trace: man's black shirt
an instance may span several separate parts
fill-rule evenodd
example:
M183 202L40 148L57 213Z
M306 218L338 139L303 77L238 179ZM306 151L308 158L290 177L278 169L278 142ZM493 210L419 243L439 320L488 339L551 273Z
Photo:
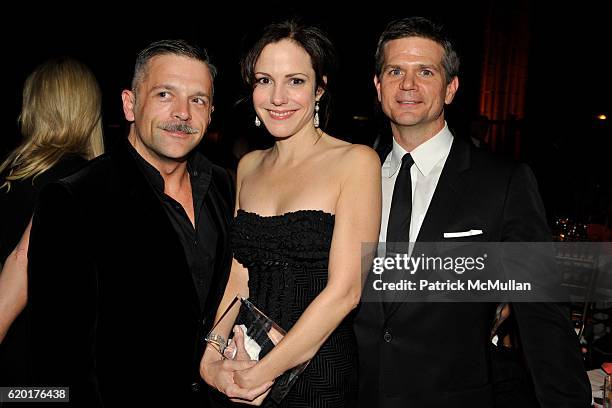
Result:
M203 293L207 293L204 286L214 272L214 258L217 250L218 234L217 227L211 216L211 209L205 200L212 178L212 163L197 151L192 152L186 163L192 189L195 229L181 203L164 193L164 181L159 171L138 154L136 150L128 143L130 152L135 156L146 178L152 186L156 194L160 200L170 221L180 240L185 252L186 259L198 293L201 307L205 301Z

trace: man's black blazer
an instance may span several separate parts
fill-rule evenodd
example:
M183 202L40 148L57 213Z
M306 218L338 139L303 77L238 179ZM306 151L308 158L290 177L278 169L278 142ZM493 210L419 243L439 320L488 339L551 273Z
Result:
M360 407L492 407L493 403L489 341L495 305L490 303L394 303L386 312L380 303L363 303L360 307L355 324L360 356ZM418 236L417 242L442 242L444 232L483 230L483 235L473 236L474 240L486 242L521 241L527 242L550 241L551 237L534 175L526 165L503 160L477 148L456 136ZM579 352L579 345L565 309L559 305L550 303L514 303L513 309L520 333L523 349L534 383L537 396L542 407L587 407L591 401L590 388ZM381 154L383 163L390 148Z
M29 304L31 319L32 368L36 385L70 386L70 400L74 406L146 406L150 405L187 406L207 398L207 390L200 378L198 367L203 350L204 336L210 328L227 281L231 259L228 228L233 214L233 184L228 172L212 164L212 180L206 193L204 210L211 212L219 234L213 273L205 283L207 290L202 309L182 245L160 201L125 144L94 160L77 173L50 185L43 192L34 217L29 250Z

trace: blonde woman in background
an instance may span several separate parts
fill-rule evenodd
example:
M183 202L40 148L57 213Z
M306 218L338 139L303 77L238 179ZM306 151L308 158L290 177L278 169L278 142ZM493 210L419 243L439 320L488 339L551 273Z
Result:
M28 382L27 366L26 331L27 310L23 312L27 299L27 258L30 224L39 193L45 185L71 174L91 159L104 152L101 117L101 91L94 75L83 63L66 57L45 61L31 73L24 83L22 108L19 118L19 122L23 140L0 165L0 266L4 262L0 276L0 385L20 385Z

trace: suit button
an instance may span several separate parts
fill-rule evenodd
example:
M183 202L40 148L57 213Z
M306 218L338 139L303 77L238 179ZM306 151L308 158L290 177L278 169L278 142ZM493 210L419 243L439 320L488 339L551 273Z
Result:
M383 338L385 342L390 343L392 341L392 337L391 333L387 330L386 330L383 336Z
M195 382L191 384L191 390L194 392L198 392L200 389L200 384L196 382Z

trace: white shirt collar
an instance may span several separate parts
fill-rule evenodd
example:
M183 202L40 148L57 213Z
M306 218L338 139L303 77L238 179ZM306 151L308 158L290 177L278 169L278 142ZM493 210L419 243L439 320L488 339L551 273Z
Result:
M453 136L445 122L443 129L431 138L417 147L410 153L414 161L417 168L423 176L427 176L431 171L440 161L445 159L448 155L452 146ZM393 142L392 151L387 157L383 165L383 175L389 178L394 176L401 166L402 157L408 152L396 142L395 138L392 138Z

